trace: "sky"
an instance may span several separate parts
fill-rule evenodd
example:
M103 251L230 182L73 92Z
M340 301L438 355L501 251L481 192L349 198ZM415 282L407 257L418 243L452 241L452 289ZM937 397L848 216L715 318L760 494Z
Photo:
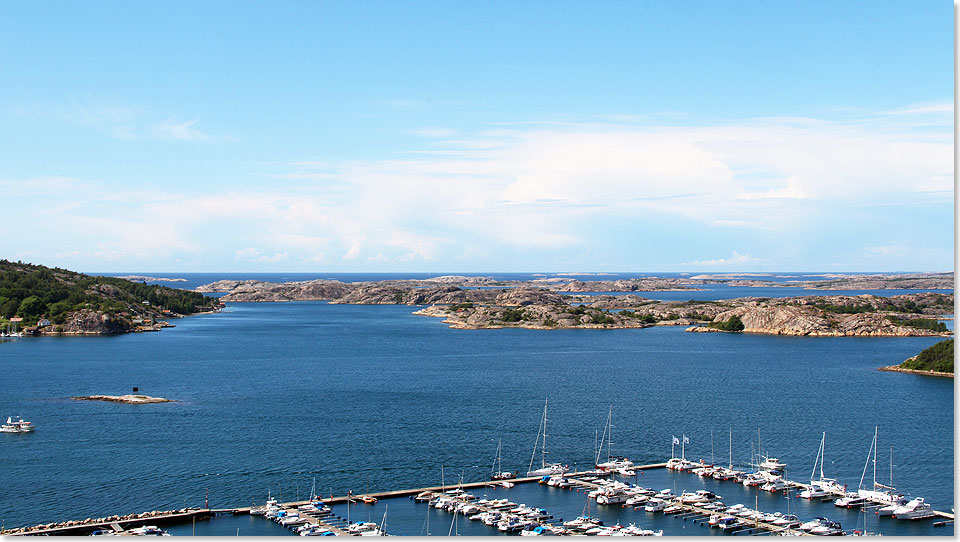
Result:
M314 1L296 2L4 2L0 7L0 205L5 233L0 235L0 257L91 272L406 272L951 271L954 263L953 4L947 1L665 1Z

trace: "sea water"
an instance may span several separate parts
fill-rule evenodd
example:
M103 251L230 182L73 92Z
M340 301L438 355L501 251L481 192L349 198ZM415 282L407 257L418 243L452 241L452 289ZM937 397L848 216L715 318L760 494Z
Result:
M822 434L826 432L825 475L858 487L875 428L879 426L878 481L887 483L892 446L894 484L905 493L926 498L939 511L953 508L953 379L878 372L877 367L895 364L940 340L936 338L826 338L684 333L682 326L631 330L451 330L439 319L413 315L409 306L364 306L299 303L229 304L225 312L175 320L176 327L159 332L100 337L26 338L0 344L0 412L23 416L38 426L34 434L0 434L3 482L0 486L0 519L6 527L191 506L232 507L262 503L269 493L284 500L306 499L315 478L320 495L370 492L440 484L442 467L446 483L487 478L499 438L503 441L503 469L524 472L530 464L544 403L548 397L547 459L582 469L593 461L597 434L613 406L614 451L642 464L670 458L672 437L687 435L686 457L726 464L733 430L733 463L746 464L757 447L787 463L789 479L808 480ZM133 405L70 400L77 395L130 393L135 385L145 394L176 399L176 403ZM246 526L274 529L264 518L215 519L201 527L231 533ZM390 510L403 534L419 534L413 526L427 515L408 500L410 519L404 520L400 503ZM696 476L659 470L643 474L670 488L675 478L701 483ZM536 497L547 488L519 485L513 489L529 505L551 508ZM574 518L586 502L568 491L568 501L550 512ZM952 534L952 527L933 529L927 519L914 528L930 534ZM723 496L735 485L720 481ZM750 505L754 490L738 500ZM874 482L871 463L864 484Z

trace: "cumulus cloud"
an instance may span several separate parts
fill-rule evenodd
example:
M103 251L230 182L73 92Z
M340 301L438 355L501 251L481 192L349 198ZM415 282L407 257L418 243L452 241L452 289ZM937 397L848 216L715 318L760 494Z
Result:
M91 236L109 240L88 250L143 258L170 253L198 254L219 246L238 262L304 262L360 266L363 262L430 263L500 258L503 263L520 253L589 255L598 242L627 247L636 239L664 235L660 225L671 222L698 228L795 236L810 224L827 220L831 209L896 203L909 200L935 204L953 201L953 144L951 131L912 130L910 112L845 122L816 119L756 119L716 126L683 126L643 123L514 123L505 129L481 126L474 134L460 132L453 143L442 130L424 132L426 147L410 151L442 152L452 143L461 146L452 154L416 154L405 159L333 160L307 157L276 170L267 184L208 187L206 192L130 190L118 183L103 191L103 182L62 178L0 180L0 190L29 193L46 184L56 188L22 212L53 223L83 224ZM677 263L694 267L762 267L776 262L751 256L757 249L740 243L731 256ZM200 142L211 136L197 130L196 122L170 121L162 129L171 139ZM106 202L91 200L91 194L105 194L125 204L103 214ZM893 249L878 246L863 249L863 256L886 254L895 257Z

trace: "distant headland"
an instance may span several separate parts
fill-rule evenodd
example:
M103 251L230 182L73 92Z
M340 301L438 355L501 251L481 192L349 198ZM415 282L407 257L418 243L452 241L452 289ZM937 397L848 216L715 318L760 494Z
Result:
M221 306L219 300L192 291L142 283L115 277L91 276L67 270L4 260L0 260L0 332L36 335L97 335L144 331L158 331L165 327L174 327L165 320L193 314L217 311Z

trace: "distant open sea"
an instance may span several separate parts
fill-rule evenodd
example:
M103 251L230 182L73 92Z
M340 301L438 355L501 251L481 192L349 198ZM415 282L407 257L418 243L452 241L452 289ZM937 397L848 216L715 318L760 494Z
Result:
M681 326L632 330L451 330L438 319L412 315L411 306L298 303L230 303L222 313L183 318L161 332L98 337L26 338L0 343L0 414L21 415L38 425L35 434L0 434L0 520L7 527L201 505L208 490L211 507L245 506L282 492L284 499L306 496L315 477L321 494L390 490L439 484L442 464L448 479L479 481L488 476L498 440L502 438L504 469L527 470L545 398L549 398L549 458L582 468L593 460L596 435L613 405L616 450L641 464L670 458L672 435L688 435L687 456L727 462L729 429L733 431L733 462L747 464L759 434L764 451L786 462L790 479L808 480L822 435L826 431L825 474L857 488L875 427L879 426L878 480L887 483L891 447L895 485L904 492L925 497L939 511L954 507L954 380L875 371L877 367L898 363L940 340L936 338L829 338L685 333ZM279 281L330 278L347 281L430 277L438 274L151 274L189 280L165 285L188 287L227 278ZM586 497L575 492L553 493L534 485L499 494L573 518L583 508ZM655 299L719 299L724 297L797 295L792 288L728 288L710 285L704 291L639 293ZM196 534L290 534L261 518L221 518L202 524ZM427 509L403 499L389 505L395 534L420 534ZM177 403L138 405L72 401L72 395L129 393L135 385L142 393L176 399ZM708 534L674 518L656 519L641 512L606 509L605 513L675 534ZM880 523L886 534L953 534L953 527L934 528L931 521L910 523L870 518L872 531ZM649 485L680 488L702 484L695 475L649 471ZM728 502L752 505L757 492L717 481ZM857 516L820 504L800 514L842 518L845 528L853 528ZM380 520L386 500L371 508L353 507L354 518ZM434 534L447 534L451 516L433 517ZM786 502L760 495L761 508L782 510ZM455 526L465 534L497 534L475 524ZM576 276L578 280L613 279L639 275ZM534 274L478 274L523 280ZM894 295L903 291L880 290L876 295ZM173 531L190 535L190 525Z

